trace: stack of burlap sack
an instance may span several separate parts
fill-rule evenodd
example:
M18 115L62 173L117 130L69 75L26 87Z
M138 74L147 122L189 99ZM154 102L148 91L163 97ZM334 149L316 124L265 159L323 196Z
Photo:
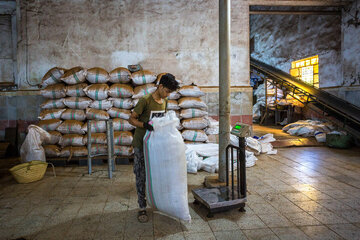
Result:
M81 67L77 67L67 70L59 68L52 68L46 73L42 80L42 86L45 88L41 90L42 96L49 99L41 105L42 110L39 117L40 120L38 125L49 132L52 136L51 141L46 142L44 148L48 157L70 157L87 156L87 120L92 120L91 129L92 154L107 154L106 120L110 118L113 120L115 151L115 155L126 156L132 155L133 151L131 144L133 137L132 130L135 128L128 122L131 112L137 101L141 97L156 90L155 84L153 83L156 79L156 75L147 70L131 73L128 69L120 67L115 69L108 73L105 69L97 68L85 69Z
M182 86L178 91L179 97L178 101L174 100L169 100L168 107L172 104L177 107L180 112L182 135L186 143L191 142L195 143L199 142L199 143L207 141L208 137L204 130L209 125L209 121L207 117L208 113L206 110L207 106L204 101L200 97L205 95L200 88L194 85L186 85L188 86Z

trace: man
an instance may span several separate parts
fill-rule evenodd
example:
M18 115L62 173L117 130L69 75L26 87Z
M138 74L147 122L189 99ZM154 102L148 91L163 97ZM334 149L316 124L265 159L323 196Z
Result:
M148 217L146 212L145 183L146 178L144 157L143 150L143 140L146 130L152 131L154 130L152 126L149 122L154 116L157 117L165 114L167 106L167 97L180 86L178 82L177 82L172 74L167 73L161 77L156 91L141 98L135 107L130 117L129 122L136 127L134 138L132 144L134 148L134 173L136 176L136 186L140 211L138 213L138 220L141 222L148 222Z

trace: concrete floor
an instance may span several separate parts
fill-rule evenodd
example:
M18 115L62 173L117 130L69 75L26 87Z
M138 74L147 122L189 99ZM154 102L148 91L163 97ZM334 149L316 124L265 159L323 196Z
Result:
M191 225L149 210L150 221L143 225L136 220L137 208L137 198L131 165L119 165L112 180L107 179L106 165L95 167L95 173L89 176L85 167L56 167L57 178L53 177L50 167L43 180L29 184L17 184L7 173L5 168L1 166L0 193L0 239L15 239L21 237L28 239L222 239L360 239L360 149L338 150L323 147L287 148L278 149L278 155L261 155L255 166L247 169L248 201L245 214L235 210L219 214L212 218L206 218L206 211L193 203L193 196L189 193L189 203L192 219ZM190 190L201 186L205 176L210 175L204 171L194 175L188 173L188 185Z

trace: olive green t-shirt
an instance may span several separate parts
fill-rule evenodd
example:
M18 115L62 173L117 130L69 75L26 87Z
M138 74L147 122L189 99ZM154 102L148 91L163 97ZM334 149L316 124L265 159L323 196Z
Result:
M148 122L155 114L155 116L162 113L165 113L167 106L168 99L164 99L163 103L161 104L157 103L154 99L152 95L153 94L148 94L140 99L134 109L135 113L137 113L139 116L138 120L142 122ZM133 139L132 146L138 148L142 150L143 148L143 139L146 132L146 129L141 127L137 127L135 130L134 138Z

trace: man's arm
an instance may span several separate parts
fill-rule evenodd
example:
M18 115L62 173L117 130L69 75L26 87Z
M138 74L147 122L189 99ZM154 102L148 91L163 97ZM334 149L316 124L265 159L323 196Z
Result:
M144 128L144 123L138 120L139 116L135 111L133 111L130 117L129 122L131 124L134 126Z

